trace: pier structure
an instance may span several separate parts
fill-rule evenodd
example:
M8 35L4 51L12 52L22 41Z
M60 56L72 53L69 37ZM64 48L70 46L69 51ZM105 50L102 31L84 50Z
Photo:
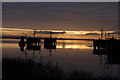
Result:
M105 30L101 29L101 39L103 39L103 31Z
M93 41L93 54L99 55L100 56L104 55L107 56L106 62L108 63L106 64L120 64L120 61L118 60L120 57L120 47L119 49L120 45L120 40L119 39L115 39L114 36L110 36L110 33L107 33L108 34L108 38L106 38L106 32L105 33L105 38L103 38L104 33L103 35L104 32L103 31L105 30L101 29L101 38L94 40Z
M34 28L33 30L33 37L26 38L27 45L27 49L30 50L40 50L40 48L41 38L38 38L34 35L36 34L36 30ZM50 32L50 37L48 38L43 38L44 42L44 48L47 49L56 49L56 40L57 42L56 38L52 38L52 32Z
M27 49L30 50L40 50L40 45L41 39L37 38L28 38L26 39L27 45Z
M93 50L93 54L102 55L106 55L107 57L107 62L106 60L107 64L120 64L119 57L120 59L120 40L111 39L109 40L94 40L93 43L94 49Z
M56 49L56 39L54 38L47 38L45 39L44 40L44 48L47 49Z
M24 51L24 49L26 42L24 41L24 37L22 36L19 42L20 51Z
M109 50L107 51L111 50L115 50L118 51L120 46L120 40L111 39L109 40L93 40L93 44L94 50Z
M47 49L56 49L56 40L57 42L56 38L52 38L52 36L53 32L50 32L50 37L49 38L45 38L44 41L44 48Z
M44 39L44 48L49 50L49 56L52 56L52 49L56 49L56 39L54 38L48 38Z

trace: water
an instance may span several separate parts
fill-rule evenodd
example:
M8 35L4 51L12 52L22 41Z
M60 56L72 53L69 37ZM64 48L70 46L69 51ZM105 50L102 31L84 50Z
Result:
M20 57L24 59L32 59L36 62L39 62L41 60L45 63L49 61L50 61L54 64L56 64L56 63L62 67L66 72L66 73L70 71L69 70L73 69L84 70L84 71L94 73L92 74L96 77L103 76L120 77L117 75L119 74L118 72L119 64L104 64L107 63L107 56L105 55L98 56L98 55L93 54L93 43L92 41L88 41L72 40L57 40L56 49L45 49L44 46L43 42L41 43L40 50L28 50L25 48L24 47L24 51L20 51L20 49L18 45L19 40L15 39L3 39L3 43L0 43L0 45L2 45L2 53L3 58L6 57L15 58Z

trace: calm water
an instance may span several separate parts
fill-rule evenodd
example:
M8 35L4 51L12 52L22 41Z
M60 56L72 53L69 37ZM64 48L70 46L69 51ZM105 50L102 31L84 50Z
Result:
M12 39L3 39L3 43L0 43L1 46L2 44L2 54L3 52L2 56L4 57L8 57L13 58L20 57L24 59L28 59L30 58L38 62L41 60L43 60L45 62L51 61L54 64L58 63L58 65L59 65L67 72L71 69L77 69L84 70L88 72L92 72L94 76L107 76L118 77L120 72L118 70L119 66L120 68L119 64L112 64L112 65L108 63L109 64L104 64L107 63L107 56L103 55L100 56L93 54L93 45L92 41L86 41L68 40L58 40L56 45L56 49L45 49L43 43L41 43L40 50L28 50L25 48L24 47L24 51L20 51L20 49L18 45L18 41L20 40Z

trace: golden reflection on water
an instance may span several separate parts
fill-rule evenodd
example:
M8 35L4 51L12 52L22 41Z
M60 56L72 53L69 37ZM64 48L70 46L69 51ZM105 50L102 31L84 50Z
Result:
M56 48L60 48L69 49L92 49L94 47L89 47L86 45L79 45L75 44L77 45L73 44L75 45L57 45Z
M86 45L74 44L67 44L63 45L59 44L55 46L57 47L55 48L60 49L93 49L93 47L90 47ZM14 43L4 43L0 44L0 46L2 46L4 48L19 48L18 44Z
M19 48L18 44L14 43L3 43L1 44L0 44L2 47L3 48Z
M17 39L4 39L6 38L2 39L4 38L0 39L0 41L17 41L17 42L21 40Z
M63 43L61 42L66 43L75 43L73 44L80 43L82 44L87 43L92 43L92 41L80 40L57 40L57 42L59 42Z
M90 47L86 45L74 44L67 44L63 45L61 44L57 44L56 47L56 49L93 49L93 47L91 45ZM4 44L0 44L1 47L2 45L2 48L19 48L18 44L14 43L2 43ZM45 48L43 46L42 44L42 48Z
M93 49L92 45L92 41L85 41L81 40L83 41L79 40L57 40L56 48L59 49ZM2 46L4 48L19 48L17 41L18 43L19 41L19 39L2 39L2 41L6 41L5 42L0 44L0 46ZM41 47L44 48L44 43L41 43ZM12 41L16 41L14 43L10 42ZM8 40L9 42L8 44L7 42Z
M71 49L93 49L92 45L92 41L78 40L58 40L57 42L62 44L59 44L55 47L58 48Z

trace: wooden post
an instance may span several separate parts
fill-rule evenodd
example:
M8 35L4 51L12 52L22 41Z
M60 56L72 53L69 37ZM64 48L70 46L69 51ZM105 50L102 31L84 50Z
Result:
M33 36L35 39L35 29L33 29L34 31Z
M50 38L52 38L52 32L50 32Z
M105 40L106 38L106 30L105 32Z
M101 39L103 39L103 29L101 29Z
M109 33L107 33L108 35L108 40L109 38Z

